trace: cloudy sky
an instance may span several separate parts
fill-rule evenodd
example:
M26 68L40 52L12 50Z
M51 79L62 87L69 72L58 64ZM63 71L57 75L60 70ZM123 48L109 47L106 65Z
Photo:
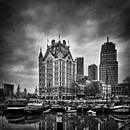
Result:
M38 60L39 48L42 47L44 55L47 43L47 37L50 41L54 39L58 40L58 35L61 34L61 40L69 41L70 49L74 58L76 57L83 56L85 59L85 74L87 75L87 66L93 63L99 65L101 45L106 41L106 37L109 36L111 41L115 43L116 45L117 52L119 64L119 83L127 76L129 76L130 68L130 45L129 47L130 39L130 0L0 0L0 80L2 80L15 83L16 85L20 83L21 89L26 88L31 92L33 92L37 84L38 86Z

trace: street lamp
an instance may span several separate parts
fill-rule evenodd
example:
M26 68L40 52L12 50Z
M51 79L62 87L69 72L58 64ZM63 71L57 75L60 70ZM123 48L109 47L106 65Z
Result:
M62 92L61 88L62 89L61 85L59 88L59 98L61 101Z
M76 97L76 84L75 86L75 99Z

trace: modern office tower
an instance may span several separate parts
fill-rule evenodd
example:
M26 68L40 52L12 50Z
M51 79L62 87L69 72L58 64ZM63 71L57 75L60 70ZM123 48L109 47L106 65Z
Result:
M0 81L0 95L7 96L5 97L10 97L14 96L14 84L13 83L9 83L9 82L2 80L4 81Z
M118 83L118 67L117 54L117 50L115 49L115 45L114 43L109 41L109 37L107 37L107 41L102 45L100 56L99 74L99 78L101 82L102 81L106 83L111 85L112 89L112 93L113 91L113 87L117 85Z
M4 92L5 96L10 97L14 96L14 84L6 83L4 83Z
M63 44L60 40L57 42L54 41L56 40L52 40L51 43L51 45L47 45L47 47L44 57L42 53L42 49L40 49L39 58L39 94L45 96L45 97L50 96L55 99L56 98L60 98L61 96L63 97L66 92L66 94L70 94L71 88L70 88L75 79L75 61L74 61L70 51L70 47L66 45L66 41L64 40L63 39Z
M91 80L97 80L98 76L98 69L97 65L93 64L91 65L89 65L88 68L88 75Z
M76 74L83 75L84 75L84 58L82 57L77 57L76 60Z
M84 76L84 57L78 57L75 59L76 67L75 65L76 70L75 68L76 72L76 81L79 82L77 81L81 82L80 81Z

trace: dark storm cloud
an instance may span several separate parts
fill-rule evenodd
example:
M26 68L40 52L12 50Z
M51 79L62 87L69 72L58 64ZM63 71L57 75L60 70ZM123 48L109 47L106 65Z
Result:
M112 1L114 0L106 1L103 0L99 2L96 2L96 6L95 10L96 14L93 16L96 18L102 23L100 24L99 25L99 34L101 31L101 35L105 34L106 31L106 34L111 34L115 35L118 34L118 37L123 38L130 38L128 37L130 33L129 31L130 25L129 19L130 21L130 1L126 0L125 1L123 0L118 0Z
M106 37L106 35L114 36L116 38L129 41L130 32L130 4L129 0L70 0L0 0L0 61L1 59L0 66L0 74L4 79L10 76L5 76L14 72L17 77L18 74L25 75L36 75L38 49L36 51L36 39L33 33L34 30L28 34L28 27L36 27L39 32L43 32L48 37L52 32L56 35L60 34L64 37L71 35L75 39L77 46L80 42L80 44L85 45L89 43L95 39L102 37ZM125 46L128 46L128 41L126 44L124 40ZM32 37L28 37L29 34ZM130 50L126 50L127 52Z
M30 50L33 42L31 39L26 39L25 33L23 28L24 22L24 21L20 14L22 9L22 5L24 5L23 3L19 4L20 1L14 0L10 1L4 0L3 1L1 0L0 3L0 39L0 55L1 63L0 65L5 64L3 65L13 64L17 64L26 60L29 56L25 53L23 53L28 51L29 48ZM23 54L18 54L21 52Z
M35 12L35 13L29 16L30 15L25 15L24 20L28 23L30 23L36 26L41 30L48 34L53 30L57 30L64 36L71 34L75 31L72 30L74 30L78 31L78 29L82 31L79 31L75 38L80 42L80 41L86 37L87 38L88 33L86 33L86 30L89 30L89 27L84 28L85 23L89 20L97 22L97 32L96 36L98 37L102 37L108 35L113 36L111 35L116 35L116 37L123 38L129 38L130 31L129 27L130 21L129 23L130 2L127 0L114 0L116 1L111 0L107 1L108 0L81 0L79 3L79 0L63 0L45 1L39 0L38 3L29 2L27 10L25 8L25 14L27 13L26 11L30 9L31 10ZM91 39L95 38L94 34Z

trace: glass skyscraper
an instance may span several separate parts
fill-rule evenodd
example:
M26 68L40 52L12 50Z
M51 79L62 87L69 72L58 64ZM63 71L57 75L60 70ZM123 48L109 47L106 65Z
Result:
M118 67L117 54L117 50L115 49L115 45L114 43L109 41L109 37L107 37L107 41L102 45L100 56L99 74L99 77L100 81L104 82L111 85L112 86L112 90L113 92L113 88L118 84Z
M97 74L98 76L98 69L97 65L93 64L91 65L89 65L88 68L88 75L91 80L97 80L98 78Z

